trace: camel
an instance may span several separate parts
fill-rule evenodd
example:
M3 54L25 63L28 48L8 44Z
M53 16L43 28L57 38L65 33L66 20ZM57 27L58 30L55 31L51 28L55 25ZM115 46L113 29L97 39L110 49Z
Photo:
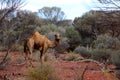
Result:
M40 33L36 31L36 32L33 33L31 37L27 38L25 41L24 46L25 60L29 60L30 56L32 56L33 52L34 49L39 50L41 54L40 55L40 62L43 63L44 62L45 54L48 48L52 48L56 47L59 43L61 38L61 35L59 34L55 34L55 41L52 41L48 39L45 35L41 35Z

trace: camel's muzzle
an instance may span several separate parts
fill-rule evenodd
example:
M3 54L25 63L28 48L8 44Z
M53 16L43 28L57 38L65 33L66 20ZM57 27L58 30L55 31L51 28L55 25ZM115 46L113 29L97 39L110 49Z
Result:
M56 39L56 41L60 41L60 39Z

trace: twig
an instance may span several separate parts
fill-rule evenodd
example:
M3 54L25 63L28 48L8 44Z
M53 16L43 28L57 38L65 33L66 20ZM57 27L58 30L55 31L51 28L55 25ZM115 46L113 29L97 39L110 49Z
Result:
M0 65L4 64L6 61L9 51L8 49L7 52L5 56L1 62L0 61Z
M86 69L87 71L88 65L89 64L87 64L84 69L81 75L81 80L84 80L84 76Z

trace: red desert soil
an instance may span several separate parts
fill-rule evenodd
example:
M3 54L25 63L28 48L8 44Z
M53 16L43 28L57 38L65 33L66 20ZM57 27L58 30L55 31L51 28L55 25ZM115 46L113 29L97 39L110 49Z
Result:
M81 77L84 71L83 80L113 80L112 77L114 74L114 72L111 72L108 77L108 75L104 75L106 74L102 72L104 71L101 71L99 66L96 64L92 62L86 63L88 62L74 62L70 61L72 62L68 61L65 62L61 61L54 61L56 62L52 62L52 64L55 68L55 69L58 73L61 78L61 80L80 80L79 77ZM21 78L25 76L26 74L24 73L27 73L28 68L24 65L16 65L17 63L16 59L20 57L23 57L21 53L15 52L10 52L9 54L11 57L10 63L8 67L6 69L2 70L0 70L0 80L5 80L1 78L3 78L3 76L7 75L6 77L10 78L10 80L18 80L19 77L20 78ZM19 79L19 80L23 80L21 79Z

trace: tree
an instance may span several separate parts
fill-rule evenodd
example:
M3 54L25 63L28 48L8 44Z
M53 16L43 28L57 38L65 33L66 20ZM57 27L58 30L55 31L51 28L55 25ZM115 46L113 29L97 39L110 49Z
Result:
M78 31L76 31L74 27L67 27L66 30L66 34L65 32L67 39L68 37L68 44L70 45L68 49L69 51L73 51L76 47L80 45L81 40L81 36L79 35Z
M61 12L61 8L57 7L44 7L40 9L39 10L40 15L39 13L40 17L47 19L52 23L57 23L55 22L60 21L64 19L65 18L65 14L62 10Z
M16 24L17 20L15 23L15 16L16 18L15 11L21 8L24 4L24 0L0 0L0 8L1 6L0 11L0 41L2 48L4 47L6 49L10 49L11 48L11 44L14 43L15 37L14 39L15 35L15 31L14 31L17 26L16 27L17 22Z
M10 13L15 11L16 10L20 8L24 5L24 1L22 0L0 0L0 8L1 6L0 13L0 24L1 24L3 20L4 20L7 15L8 17L8 13L9 15Z
M101 5L97 8L101 9L98 11L105 15L104 21L103 19L101 22L105 21L104 24L106 21L106 25L110 27L108 28L112 34L112 36L118 37L119 35L120 37L120 25L119 27L120 23L119 20L120 22L120 0L97 0Z
M120 8L120 0L99 0L97 1L105 6L99 7L100 8L103 10L119 10Z
M94 15L90 12L88 12L81 17L76 17L73 22L73 24L76 30L78 31L82 38L81 37L82 41L81 43L84 47L85 46L89 45L90 47L90 45L95 38L96 40L97 32L98 34L97 26L95 24L96 19L98 16L99 15Z

